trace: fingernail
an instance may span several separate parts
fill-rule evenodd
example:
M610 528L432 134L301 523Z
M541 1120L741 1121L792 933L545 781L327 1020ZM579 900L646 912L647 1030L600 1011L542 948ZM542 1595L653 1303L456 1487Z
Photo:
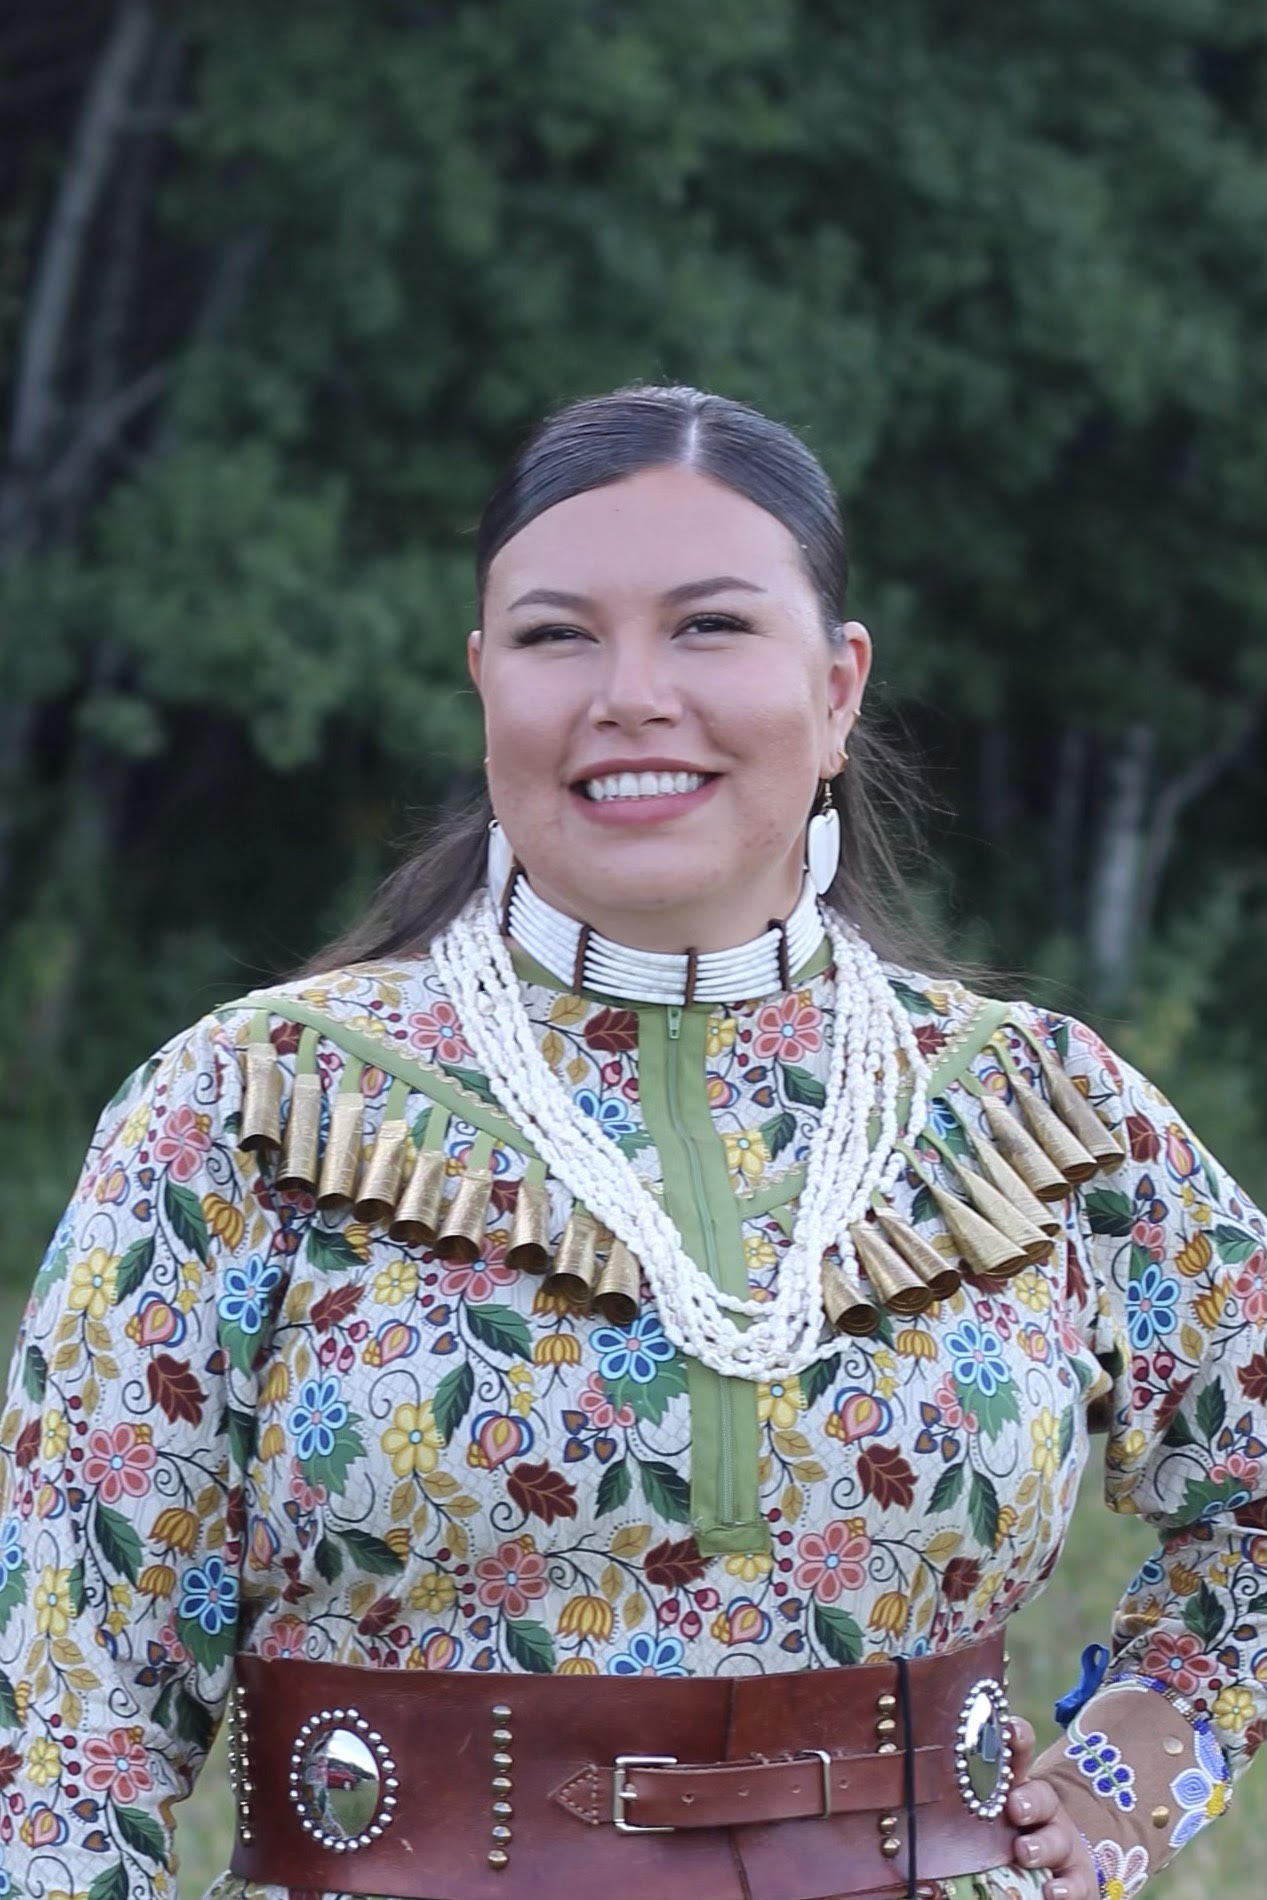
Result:
M1026 1861L1032 1864L1037 1860L1039 1852L1038 1844L1030 1840L1025 1840L1020 1843L1020 1851Z
M1052 1882L1049 1889L1050 1900L1069 1900L1070 1889L1066 1882Z
M1032 1802L1026 1795L1016 1795L1013 1800L1014 1811L1019 1821L1023 1823L1029 1821L1033 1812Z

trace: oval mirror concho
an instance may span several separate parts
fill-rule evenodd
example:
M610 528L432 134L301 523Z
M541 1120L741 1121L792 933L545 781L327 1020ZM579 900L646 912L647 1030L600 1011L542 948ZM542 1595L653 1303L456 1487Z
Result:
M969 1689L961 1708L954 1747L956 1780L964 1803L973 1814L985 1819L994 1819L1001 1813L1014 1777L1006 1695L1000 1683L991 1678L982 1678Z
M319 1846L339 1854L354 1851L376 1840L394 1820L398 1788L395 1763L380 1733L353 1707L320 1710L301 1725L291 1751L288 1793L304 1828Z

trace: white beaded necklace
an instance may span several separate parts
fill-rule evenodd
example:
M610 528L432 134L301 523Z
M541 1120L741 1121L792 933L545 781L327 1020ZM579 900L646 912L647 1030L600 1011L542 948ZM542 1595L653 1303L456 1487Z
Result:
M848 1228L866 1214L872 1195L890 1188L904 1164L897 1139L924 1126L929 1070L872 949L828 913L824 920L835 961L836 1003L825 1104L811 1144L791 1243L780 1267L775 1298L761 1302L727 1294L691 1259L673 1222L615 1144L576 1104L541 1055L493 905L483 889L431 946L437 974L459 1008L464 1034L497 1102L531 1141L549 1169L639 1260L650 1284L664 1331L676 1347L722 1374L763 1382L788 1377L839 1349L836 1340L822 1341L821 1271L824 1253L835 1245L845 1268L856 1272L856 1254ZM905 1073L912 1089L900 1130L899 1097ZM874 1144L867 1139L873 1115L879 1123Z

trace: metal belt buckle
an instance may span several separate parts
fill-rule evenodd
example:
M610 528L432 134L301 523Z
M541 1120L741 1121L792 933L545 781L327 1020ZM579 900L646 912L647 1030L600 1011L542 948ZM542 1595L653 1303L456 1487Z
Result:
M623 1755L615 1758L613 1765L613 1787L612 1820L617 1831L629 1833L677 1831L670 1825L641 1826L626 1819L624 1811L625 1804L637 1799L637 1792L627 1786L627 1771L631 1768L661 1765L677 1765L677 1757L641 1755Z
M816 1758L821 1764L823 1804L821 1815L817 1818L830 1818L833 1812L832 1801L832 1783L831 1779L833 1763L830 1754L826 1751L814 1748L799 1750L796 1759Z

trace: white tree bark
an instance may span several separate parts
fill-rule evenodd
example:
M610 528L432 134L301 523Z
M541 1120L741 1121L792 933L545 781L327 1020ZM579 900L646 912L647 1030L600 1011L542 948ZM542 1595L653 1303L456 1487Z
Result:
M1099 850L1091 887L1087 928L1089 960L1097 993L1103 1002L1119 997L1129 976L1135 943L1135 926L1145 838L1154 737L1153 729L1138 723L1127 729L1108 763L1107 783L1102 808Z

